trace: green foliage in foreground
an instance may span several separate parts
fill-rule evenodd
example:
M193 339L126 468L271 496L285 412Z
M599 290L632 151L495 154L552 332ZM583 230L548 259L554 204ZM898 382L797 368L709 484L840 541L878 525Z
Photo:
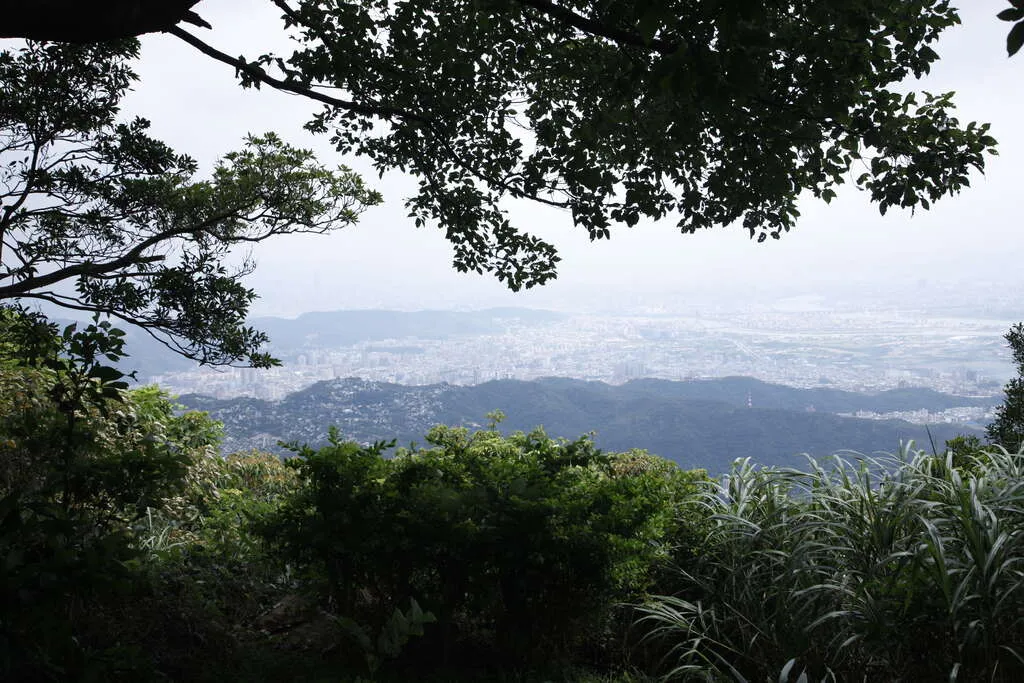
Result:
M692 551L695 536L677 516L703 477L641 452L602 454L587 440L556 442L539 432L504 437L492 428L475 434L440 426L427 437L431 448L403 450L387 460L380 449L335 441L320 452L303 448L289 466L267 453L217 454L220 426L201 413L178 414L170 399L156 387L127 391L121 374L107 365L122 357L121 335L104 323L59 331L42 317L0 308L0 553L0 679L26 681L129 680L357 680L368 675L384 680L478 680L482 677L528 681L562 672L561 680L583 680L580 667L622 668L628 614L619 603L640 598L666 562Z
M619 454L601 453L587 437L571 442L553 440L540 431L504 436L493 428L473 433L461 428L437 427L427 435L428 449L399 450L392 459L383 457L383 444L368 448L343 442L332 432L330 445L319 450L298 449L300 457L290 462L298 471L303 486L264 526L264 532L289 562L310 571L324 609L371 623L413 599L435 614L439 623L423 636L419 656L448 666L454 654L478 653L483 660L508 666L575 660L582 647L620 649L622 640L613 627L622 625L620 603L640 598L653 582L656 571L679 551L674 545L697 529L696 520L679 517L704 477L703 472L683 472L668 462L639 451Z
M950 450L945 458L908 452L893 461L836 462L834 469L813 463L807 471L757 469L742 461L722 484L707 490L704 501L713 525L701 557L681 574L686 586L679 595L657 598L646 607L644 621L670 650L671 676L734 680L796 680L803 671L813 680L1015 681L1024 676L1024 565L1024 454L994 449L959 469Z
M221 426L202 413L181 413L159 388L126 391L122 375L105 364L123 356L121 336L102 323L59 331L37 315L0 308L0 679L17 681L156 680L320 681L357 680L639 681L631 666L673 678L709 680L908 680L1015 681L1024 676L1024 458L968 437L949 442L944 456L904 451L896 459L811 465L806 471L754 468L744 460L720 483L641 451L603 453L589 439L553 440L540 431L502 435L494 424L479 432L440 426L428 432L426 448L397 449L343 442L333 430L326 448L295 447L298 456L286 462L264 453L218 454Z
M39 316L0 307L0 558L0 678L29 681L37 677L73 680L93 672L84 645L94 603L130 594L133 583L130 566L138 554L132 527L151 509L179 490L192 453L211 446L219 435L213 425L175 416L158 390L126 393L122 374L104 363L117 362L123 355L121 334L103 322L80 329L71 324L62 333Z

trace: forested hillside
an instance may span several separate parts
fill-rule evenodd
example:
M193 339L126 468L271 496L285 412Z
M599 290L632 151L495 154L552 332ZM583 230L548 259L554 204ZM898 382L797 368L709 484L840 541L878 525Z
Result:
M735 458L748 457L761 464L799 464L803 453L824 457L840 450L891 451L910 439L927 448L932 440L939 445L959 433L977 433L964 427L943 424L930 427L931 438L923 426L893 420L881 421L841 417L830 413L857 410L889 411L985 404L988 400L957 397L921 390L901 390L868 395L830 390L801 390L740 378L691 382L636 381L620 386L566 379L527 381L502 380L469 387L445 385L407 386L351 379L322 382L275 402L247 398L220 400L191 395L180 398L185 406L206 411L225 424L227 449L273 448L278 440L323 444L325 425L335 425L343 436L363 443L396 438L401 445L419 440L434 424L481 425L487 412L501 409L507 416L503 429L527 431L542 424L550 435L569 438L593 431L597 446L613 450L643 448L687 467L700 467L716 473L726 472Z

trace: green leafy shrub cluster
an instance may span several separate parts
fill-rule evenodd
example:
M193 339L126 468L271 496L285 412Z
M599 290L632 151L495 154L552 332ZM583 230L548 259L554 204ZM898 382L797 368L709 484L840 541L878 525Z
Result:
M333 431L329 445L317 451L297 447L298 457L289 462L298 472L303 486L262 528L287 560L306 570L328 611L378 627L380 619L413 599L438 618L418 644L418 656L442 665L474 657L503 667L577 660L583 647L621 648L622 604L642 597L653 582L658 569L672 559L677 538L688 533L679 512L692 497L704 473L683 472L670 463L638 451L620 454L601 453L587 437L572 442L551 439L540 430L504 436L494 428L471 433L463 428L437 427L427 435L427 449L400 449L392 458L384 458L385 443L367 447L342 442Z
M125 616L139 633L146 633L141 644L162 675L173 680L218 680L230 673L230 680L278 680L262 671L235 676L244 668L252 646L264 640L257 620L296 587L285 566L269 555L254 526L296 488L296 474L276 456L258 452L236 453L223 456L215 449L205 447L193 453L179 491L152 510L135 526L134 543L141 556L136 566L136 578L145 595ZM204 413L186 413L176 416L201 434L211 425ZM164 406L174 406L165 397Z
M120 663L132 658L125 654L110 655L120 647L114 642L96 650L89 639L98 624L96 606L130 597L133 587L131 564L138 555L131 530L149 509L180 490L190 454L177 420L153 412L153 393L125 394L124 375L109 365L123 357L121 333L102 323L59 330L40 316L5 307L0 312L0 461L0 610L0 673L14 680L101 678L112 658Z
M124 358L122 333L105 322L59 329L40 315L15 308L0 308L0 558L0 679L26 681L199 679L210 656L230 650L237 641L233 627L255 616L281 595L277 580L282 570L260 551L261 541L251 530L251 521L273 509L274 501L295 487L296 475L275 456L258 453L219 455L222 427L203 413L181 413L166 393L153 386L129 391L125 376L112 366Z

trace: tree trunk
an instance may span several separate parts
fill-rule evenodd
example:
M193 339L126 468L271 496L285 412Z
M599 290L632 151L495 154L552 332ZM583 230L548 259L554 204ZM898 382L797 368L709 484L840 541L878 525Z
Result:
M0 0L0 38L24 38L49 41L83 43L106 41L166 30L184 20L201 25L206 24L190 9L202 0Z

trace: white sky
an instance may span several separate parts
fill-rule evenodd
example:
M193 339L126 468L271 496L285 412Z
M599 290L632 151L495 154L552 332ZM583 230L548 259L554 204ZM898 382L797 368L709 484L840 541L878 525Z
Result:
M942 59L918 90L956 91L960 120L990 121L1001 150L967 191L914 216L893 210L883 219L864 194L850 188L830 205L805 200L799 225L780 241L754 244L741 227L680 236L671 220L615 230L609 242L590 243L582 229L574 229L568 214L525 203L512 205L514 222L557 244L563 257L558 280L544 288L514 295L489 276L461 275L450 268L451 251L440 230L414 228L402 200L413 192L415 182L396 173L379 180L363 159L339 158L325 139L308 135L300 127L317 107L304 99L269 90L244 92L235 82L232 68L208 59L173 36L154 35L143 38L143 58L137 66L141 79L125 110L151 118L155 135L206 164L237 146L245 134L274 130L293 143L317 150L323 162L351 165L384 194L385 204L367 212L358 225L330 236L294 236L268 243L254 252L259 265L250 282L261 295L253 314L294 315L304 311L378 307L406 309L509 305L588 310L609 306L644 308L686 300L701 301L717 290L739 300L753 292L804 294L835 290L882 289L896 298L968 283L986 297L986 288L1015 297L1022 290L1021 175L1017 169L1024 157L1024 91L1024 55L1008 61L1003 46L1009 25L996 19L1006 0L958 0L964 25L948 32L937 47ZM246 0L205 0L196 8L215 30L194 29L203 39L227 53L253 57L276 49L288 55L276 11L269 3Z

